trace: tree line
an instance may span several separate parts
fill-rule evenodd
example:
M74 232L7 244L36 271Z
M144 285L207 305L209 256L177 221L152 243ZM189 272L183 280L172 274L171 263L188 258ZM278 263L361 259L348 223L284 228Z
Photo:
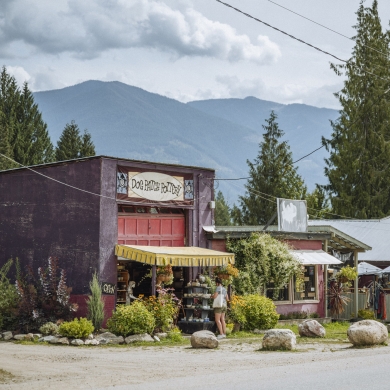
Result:
M215 225L259 225L266 224L276 210L275 197L307 200L310 218L380 218L390 215L390 31L383 30L378 13L378 1L374 0L370 7L365 7L362 0L357 12L356 34L353 38L355 42L350 59L344 64L331 64L331 69L339 76L344 78L342 90L334 94L341 106L338 119L330 122L333 130L330 139L322 138L322 144L329 152L329 157L325 161L325 173L328 183L324 185L317 184L315 190L309 193L293 162L288 143L280 140L283 134L277 123L277 115L272 111L264 126L263 140L259 145L258 156L252 161L247 160L249 171L249 178L245 186L245 194L239 197L238 204L230 207L221 192L216 193Z
M51 142L47 126L42 116L26 81L20 89L14 77L8 73L6 67L3 66L0 77L0 170L16 168L22 166L29 166L90 156L95 155L95 148L90 134L86 129L82 135L79 128L73 120L65 126L55 148Z

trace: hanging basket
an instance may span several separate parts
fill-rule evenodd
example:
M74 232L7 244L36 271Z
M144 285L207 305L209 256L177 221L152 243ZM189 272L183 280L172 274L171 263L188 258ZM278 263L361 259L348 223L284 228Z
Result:
M157 276L157 281L160 282L165 282L170 280L171 276L167 274L161 274Z
M228 280L230 276L229 274L218 274L218 277L223 280Z

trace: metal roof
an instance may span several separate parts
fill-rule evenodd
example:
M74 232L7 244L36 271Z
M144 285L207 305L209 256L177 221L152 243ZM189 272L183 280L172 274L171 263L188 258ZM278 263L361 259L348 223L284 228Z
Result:
M206 234L215 239L222 239L228 236L232 238L241 238L249 236L253 232L259 232L268 233L276 237L284 239L313 240L328 240L328 248L332 248L338 250L346 252L353 250L357 250L359 252L364 252L372 249L372 247L361 241L354 236L347 234L342 230L331 226L326 226L322 225L318 226L309 226L307 232L288 232L278 231L278 227L275 225L270 225L265 232L263 230L264 226L216 226L214 231L212 230L207 230Z
M369 245L372 249L364 253L359 254L359 260L373 262L390 261L390 247L389 243L390 235L390 216L382 219L358 220L346 220L342 219L336 220L309 220L309 228L322 227L326 224L327 225L346 233L350 236Z
M152 161L136 160L124 158L102 155L93 156L67 160L54 162L29 166L28 167L22 166L22 167L5 170L0 171L0 173L8 173L29 168L37 168L60 165L71 163L75 163L85 161L96 159L109 159L118 161L131 162L141 164L149 164L147 165L153 164L165 166L170 167L170 166L178 168L186 168L204 170L215 172L215 169L195 166L185 165L170 163L163 163Z

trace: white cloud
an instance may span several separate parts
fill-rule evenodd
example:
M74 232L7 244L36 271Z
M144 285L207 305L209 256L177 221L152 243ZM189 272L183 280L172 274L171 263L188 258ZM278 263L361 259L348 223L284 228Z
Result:
M20 88L24 83L25 82L30 82L31 78L30 74L22 67L18 66L6 66L7 71L10 75L14 77L17 83Z
M23 42L29 45L33 51L37 50L47 53L56 54L67 52L82 58L93 58L110 49L138 47L161 50L169 53L175 58L186 56L204 56L235 62L243 60L264 64L274 63L281 55L279 48L265 36L259 36L255 43L246 35L237 33L235 29L226 24L208 19L185 2L149 0L55 0L14 0L0 3L0 42L6 46L14 42Z

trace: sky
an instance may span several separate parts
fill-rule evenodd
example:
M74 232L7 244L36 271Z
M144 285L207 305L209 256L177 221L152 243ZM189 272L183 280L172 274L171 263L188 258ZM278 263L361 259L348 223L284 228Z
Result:
M213 0L0 0L0 52L1 62L20 84L27 80L32 91L41 91L63 88L88 80L118 81L185 102L195 100L222 98L242 98L250 96L281 103L302 103L321 107L338 108L338 102L332 94L340 90L343 80L330 69L330 62L339 63L334 59L302 44ZM349 37L354 35L355 14L361 0L274 0L279 6L268 0L223 0L233 6L343 59L350 58L354 42L310 22L280 7L286 7ZM379 12L384 29L389 28L390 0L379 0ZM364 2L369 7L373 2L369 0Z

